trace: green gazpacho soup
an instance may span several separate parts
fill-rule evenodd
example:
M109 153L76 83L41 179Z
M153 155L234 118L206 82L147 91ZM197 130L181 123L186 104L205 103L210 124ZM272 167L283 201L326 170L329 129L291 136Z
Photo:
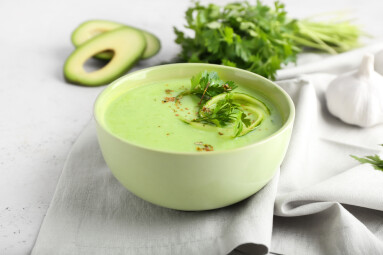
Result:
M220 81L216 74L205 73L191 79L178 79L163 81L132 88L122 93L108 104L104 118L108 130L118 137L131 143L149 148L167 151L189 152L202 151L213 151L226 150L245 146L260 140L272 134L282 126L282 120L279 112L269 99L254 89L229 82ZM210 80L213 76L217 80Z

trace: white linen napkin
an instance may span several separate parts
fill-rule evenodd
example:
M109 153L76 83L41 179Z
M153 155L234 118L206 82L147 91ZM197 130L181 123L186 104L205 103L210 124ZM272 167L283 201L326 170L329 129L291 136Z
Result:
M295 78L301 75L315 73L325 73L338 74L346 72L354 69L359 66L364 54L369 53L374 54L378 52L383 49L383 41L377 41L373 43L364 47L359 48L340 54L335 55L331 55L323 53L304 53L300 54L297 61L297 65L291 64L277 71L277 80L284 80L288 79Z

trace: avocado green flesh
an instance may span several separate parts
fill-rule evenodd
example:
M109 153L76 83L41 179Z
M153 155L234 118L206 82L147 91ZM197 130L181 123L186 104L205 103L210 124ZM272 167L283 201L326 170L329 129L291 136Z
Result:
M190 79L176 79L136 87L115 95L106 107L103 121L109 131L118 137L134 144L149 148L167 151L194 152L205 144L213 145L214 151L226 150L241 147L263 139L277 131L282 125L281 117L275 106L265 97L256 91L245 87L239 86L236 91L245 93L250 95L265 103L270 110L270 114L266 114L260 125L244 136L233 138L224 134L219 134L219 129L212 126L207 126L207 128L197 128L182 121L182 119L191 120L197 116L199 99L194 96L187 96L181 99L181 105L178 105L171 101L167 102L162 101L170 99L186 89L190 87Z
M161 47L159 39L154 35L146 31L142 30L115 22L103 20L91 20L83 23L78 26L72 34L71 40L75 47L78 47L85 42L97 35L119 28L126 27L137 30L143 33L145 38L147 47L141 57L142 59L146 59L151 57L158 53ZM104 51L94 56L99 59L108 60L112 58L114 52Z
M65 78L70 82L90 86L97 86L106 84L114 80L122 75L126 72L141 58L146 46L146 42L142 33L134 29L124 27L118 29L103 33L84 43L73 52L68 58L64 66L64 72ZM105 50L105 49L114 51L114 57L102 68L93 72L88 72L84 70L84 65L87 60L96 54Z

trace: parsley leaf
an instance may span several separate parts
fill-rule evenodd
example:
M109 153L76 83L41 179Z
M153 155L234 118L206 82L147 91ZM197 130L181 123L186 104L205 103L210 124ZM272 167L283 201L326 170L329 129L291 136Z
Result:
M366 163L371 164L374 168L374 169L378 170L383 171L383 159L382 159L377 155L370 156L366 156L363 158L358 157L353 155L349 155L353 158L357 160L361 163L363 164ZM382 144L381 146L383 146Z
M237 115L237 117L234 124L234 129L235 133L234 137L237 137L241 135L244 126L248 127L251 125L251 121L243 111L239 111Z
M219 78L217 72L211 71L213 72L204 71L196 75L191 78L191 88L189 92L184 92L180 94L192 94L196 95L201 98L200 105L204 102L217 95L231 91L238 87L233 81L227 81L225 82Z

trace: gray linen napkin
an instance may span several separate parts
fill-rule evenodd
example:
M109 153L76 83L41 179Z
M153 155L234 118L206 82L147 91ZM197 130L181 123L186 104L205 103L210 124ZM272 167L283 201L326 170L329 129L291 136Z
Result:
M32 254L175 254L226 254L237 248L232 254L242 254L246 252L250 254L267 254L271 239L273 208L279 171L270 183L255 195L239 203L222 209L200 212L186 212L167 209L145 202L122 187L112 175L104 162L98 145L94 123L92 121L77 140L67 160L58 184L55 194L43 223Z
M78 139L69 156L32 254L226 254L235 249L231 254L266 254L270 247L270 235L273 227L271 250L282 254L383 254L383 204L381 195L383 191L383 174L366 165L360 165L347 155L367 155L379 152L377 144L382 143L383 125L367 129L363 129L344 124L329 114L324 104L323 91L333 75L311 75L307 77L278 82L292 97L296 106L296 119L289 149L281 168L281 174L278 186L278 175L262 190L250 198L230 207L204 212L183 212L165 209L145 202L128 192L113 178L102 159L96 139L94 127L91 123ZM272 218L274 201L275 208L274 227ZM340 203L349 204L344 207Z

